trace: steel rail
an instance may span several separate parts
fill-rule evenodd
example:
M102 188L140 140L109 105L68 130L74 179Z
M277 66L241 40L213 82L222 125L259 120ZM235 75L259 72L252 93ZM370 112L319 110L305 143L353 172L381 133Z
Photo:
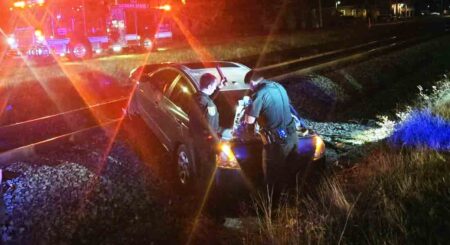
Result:
M94 126L88 127L82 129L67 133L56 136L43 140L35 142L4 151L5 152L0 152L0 168L3 162L4 163L12 159L20 158L20 156L29 156L35 154L35 148L55 141L60 140L74 136L74 135L84 133L97 128L103 128L110 124L118 123L124 118L119 118L117 119L113 119L107 122L102 123Z
M126 101L130 98L126 97L123 97L116 99L96 104L71 110L58 113L41 117L27 120L2 126L0 126L0 131L6 129L24 125L26 124L35 123L41 121L66 115L91 109L115 103L122 101Z
M358 44L354 46L346 48L335 50L333 50L313 55L302 57L296 58L298 59L293 59L275 64L273 64L257 68L255 69L258 71L264 71L277 68L286 66L310 60L317 59L332 55L336 55L342 53L367 47L371 46L375 44L384 42L398 39L398 37L396 36L392 36L387 38L379 40L376 40L361 44Z
M351 56L366 53L375 53L372 51L384 50L388 50L389 47L396 46L400 43L402 44L413 43L420 41L426 41L446 35L449 32L441 32L443 33L425 35L417 37L416 36L410 37L399 38L395 36L377 42L373 41L365 44L360 44L352 47L323 53L306 57L302 57L295 59L257 68L254 68L268 77L275 79L282 77L286 74L296 73L297 70L302 70L309 71L316 67L323 67L329 65L322 65L331 63L335 60L344 59Z

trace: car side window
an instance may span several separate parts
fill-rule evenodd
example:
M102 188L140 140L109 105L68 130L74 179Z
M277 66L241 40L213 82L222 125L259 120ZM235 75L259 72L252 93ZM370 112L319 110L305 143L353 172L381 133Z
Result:
M189 110L191 106L192 98L192 97L195 93L195 89L193 85L184 77L180 75L179 76L174 83L176 83L169 97L169 98L174 104L180 108L187 114L189 113Z
M164 94L169 88L170 84L176 79L179 74L175 71L171 70L162 70L152 75L149 79L149 83L155 88L159 91Z

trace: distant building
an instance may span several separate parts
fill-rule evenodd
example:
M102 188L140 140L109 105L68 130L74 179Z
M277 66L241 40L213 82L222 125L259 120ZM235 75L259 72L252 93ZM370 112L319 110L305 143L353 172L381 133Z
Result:
M346 5L342 6L338 6L337 11L341 13L341 16L351 16L357 18L366 18L367 14L367 8L362 6L354 5Z
M399 18L406 18L414 16L414 7L412 2L411 1L403 0L405 1L400 1L392 3L391 6L391 10L394 16L398 17Z
M414 10L413 3L409 0L345 0L340 1L336 1L336 10L343 16L347 16L351 17L368 19L369 18L375 20L412 17L414 14Z
M339 0L341 1L336 1L336 10L343 16L359 18L364 18L373 17L374 15L378 15L381 4L378 2L384 2L382 1L376 1L373 3L369 1L365 0ZM384 6L388 6L387 4Z

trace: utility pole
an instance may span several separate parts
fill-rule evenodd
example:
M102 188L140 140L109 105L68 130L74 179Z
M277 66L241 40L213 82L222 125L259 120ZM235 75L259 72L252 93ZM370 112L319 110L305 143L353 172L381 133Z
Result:
M84 35L87 36L87 31L86 16L86 5L85 0L83 0L82 3L82 9L83 19L83 23Z
M323 27L323 23L322 8L322 4L321 0L318 0L319 8L319 28L322 28Z

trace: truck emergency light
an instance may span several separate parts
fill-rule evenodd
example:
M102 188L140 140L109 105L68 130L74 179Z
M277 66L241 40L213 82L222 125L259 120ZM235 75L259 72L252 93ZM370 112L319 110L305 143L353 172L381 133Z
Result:
M19 2L14 2L13 6L17 8L25 8L26 4L25 1L17 1Z
M37 29L37 31L36 29L34 33L36 37L41 37L43 34L41 30Z
M171 11L171 5L167 4L160 6L157 8L165 11Z
M36 38L38 42L42 42L46 39L45 38L42 31L40 29L36 29L34 33Z
M14 37L8 37L7 39L7 43L12 47L16 42Z

